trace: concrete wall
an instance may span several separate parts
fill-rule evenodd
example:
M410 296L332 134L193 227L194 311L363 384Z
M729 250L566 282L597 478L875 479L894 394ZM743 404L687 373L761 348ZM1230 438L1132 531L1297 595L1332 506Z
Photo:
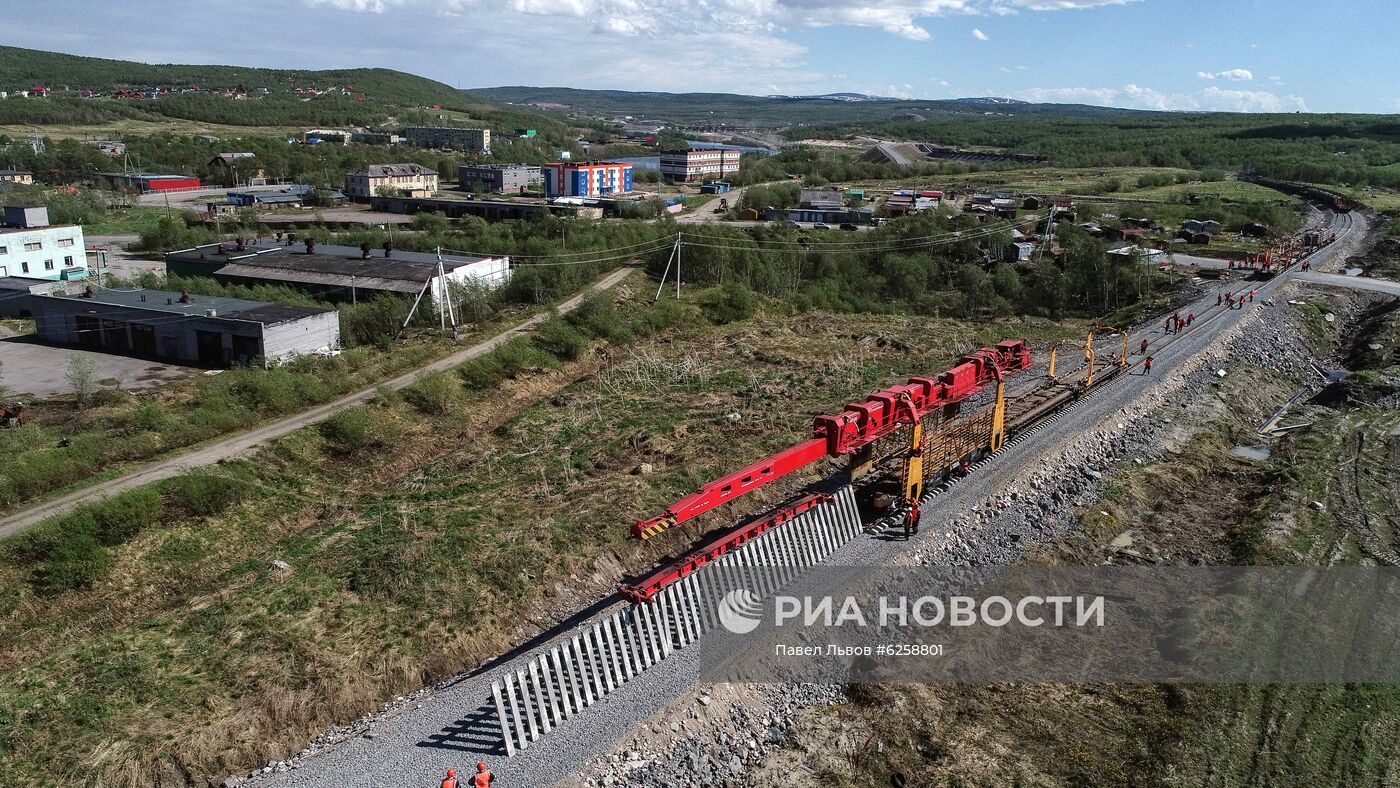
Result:
M291 356L338 348L340 343L339 311L332 311L306 317L296 321L263 327L263 353L266 358L276 360Z

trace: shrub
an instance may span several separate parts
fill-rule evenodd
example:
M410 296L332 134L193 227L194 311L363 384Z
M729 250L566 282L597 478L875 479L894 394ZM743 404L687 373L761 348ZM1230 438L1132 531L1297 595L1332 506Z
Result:
M717 289L706 292L700 299L701 307L708 319L717 324L726 324L751 317L757 309L758 297L751 289L741 283L729 283Z
M140 403L134 411L131 418L132 425L140 430L145 431L159 432L169 426L171 422L170 416L163 406L156 402L149 401Z
M156 488L147 487L125 492L79 511L90 516L92 520L93 534L102 545L111 546L126 542L142 530L159 522L163 513L163 502Z
M634 323L634 329L639 333L650 335L683 324L689 317L692 311L685 304L677 300L665 299L658 302L646 309Z
M492 354L500 364L505 376L513 378L525 371L549 368L554 365L554 358L542 350L527 338L518 337L495 348Z
M356 405L337 412L319 426L319 430L335 452L342 454L351 454L379 443L374 416L365 407Z
M166 481L161 488L171 503L193 516L210 516L224 511L245 498L250 490L250 485L243 480L214 474L204 471L192 471Z
M85 588L89 587L109 571L113 562L110 555L90 533L77 532L63 537L55 546L51 554L37 572L37 584L41 589L52 592Z
M491 352L470 360L458 367L458 371L468 391L479 391L489 388L505 378L505 372L498 358Z
M594 291L587 296L577 309L570 313L567 319L573 325L590 336L615 342L626 342L633 333L607 293Z
M405 400L415 408L426 414L439 415L446 413L457 399L459 388L449 375L441 372L431 372L421 376L416 382L401 390Z
M533 341L537 347L561 360L575 360L588 348L588 338L567 322L557 317L553 317L541 324L534 334Z

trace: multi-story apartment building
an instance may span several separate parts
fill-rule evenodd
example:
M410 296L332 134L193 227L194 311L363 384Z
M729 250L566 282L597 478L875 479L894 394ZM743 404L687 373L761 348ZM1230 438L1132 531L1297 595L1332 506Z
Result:
M565 196L598 197L616 193L627 193L633 190L633 165L629 163L609 162L557 162L542 166L546 196L550 197Z
M497 193L520 193L528 191L529 187L541 184L543 180L541 167L523 164L508 164L506 165L467 165L459 166L458 181L461 188L474 191L478 190Z
M4 211L4 226L0 228L0 277L15 277L56 281L87 278L88 270L83 227L75 225L49 226L47 209L43 207L19 207L5 206Z
M490 130L452 127L408 127L404 132L404 138L409 144L426 148L447 148L480 153L490 153Z
M383 196L380 190L389 187L401 196L418 197L430 197L438 192L439 179L436 171L418 163L371 165L365 171L346 174L344 195L353 200L366 201L373 196Z
M725 149L711 149L690 148L690 149L661 151L659 168L663 177L670 181L686 181L720 179L739 170L741 153L737 150Z

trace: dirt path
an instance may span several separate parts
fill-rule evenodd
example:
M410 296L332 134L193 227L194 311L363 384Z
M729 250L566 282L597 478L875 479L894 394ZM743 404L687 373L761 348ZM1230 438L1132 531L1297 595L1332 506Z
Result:
M549 313L541 313L481 342L380 384L372 386L303 412L183 453L173 457L148 464L117 477L55 498L0 519L0 539L12 536L47 518L67 512L79 504L93 501L149 483L169 478L187 470L234 458L303 427L321 422L340 410L371 399L382 384L396 390L411 385L424 373L448 370L492 350L515 337L527 334L550 317ZM558 305L557 311L563 315L578 307L591 291L612 289L634 272L632 268L623 268L608 275L587 290Z

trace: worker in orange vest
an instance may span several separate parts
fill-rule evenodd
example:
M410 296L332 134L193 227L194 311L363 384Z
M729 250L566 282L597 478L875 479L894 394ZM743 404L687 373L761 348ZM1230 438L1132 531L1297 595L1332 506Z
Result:
M473 778L473 784L472 788L489 788L494 778L494 776L487 768L484 762L477 762L477 772Z
M456 772L455 768L449 768L446 773L446 777L442 780L440 788L461 788L461 784L456 777Z
M1140 355L1145 355L1148 347L1148 341L1145 337L1141 342L1140 347Z
M1153 358L1149 355L1144 362L1144 375L1150 374L1153 362Z

